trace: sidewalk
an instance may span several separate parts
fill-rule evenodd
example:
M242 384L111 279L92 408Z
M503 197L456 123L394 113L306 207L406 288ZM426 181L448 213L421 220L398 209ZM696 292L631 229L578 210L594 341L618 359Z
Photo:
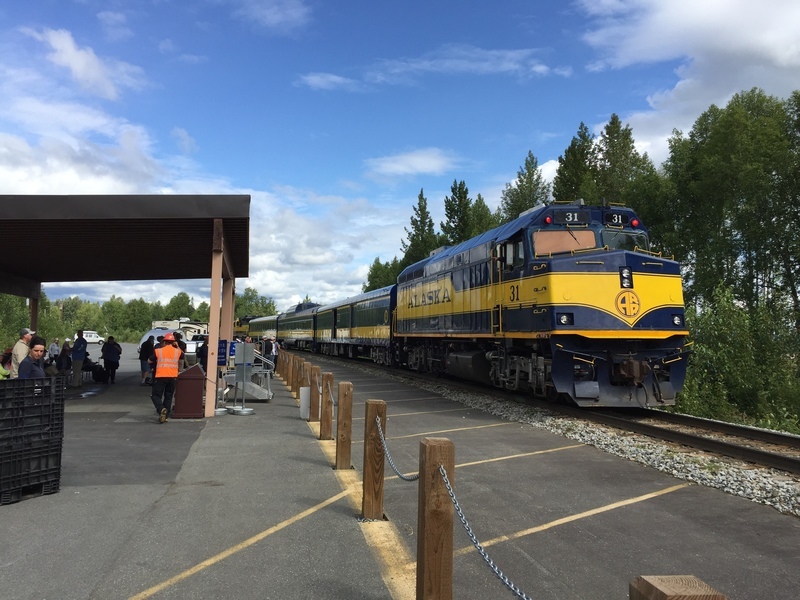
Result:
M0 507L0 597L9 599L226 598L288 599L297 597L327 599L385 599L391 597L357 519L359 513L306 422L300 419L296 401L278 379L273 380L273 401L246 403L255 410L250 416L225 415L208 419L172 419L160 425L149 398L150 387L140 385L134 353L128 349L115 385L86 384L80 394L70 390L66 399L65 432L60 492Z

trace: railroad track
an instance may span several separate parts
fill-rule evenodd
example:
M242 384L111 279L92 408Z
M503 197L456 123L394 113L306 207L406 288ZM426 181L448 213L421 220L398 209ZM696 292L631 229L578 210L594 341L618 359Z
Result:
M740 460L800 475L800 436L743 426L657 410L633 409L629 412L585 410L560 406L552 408L560 413L608 426Z

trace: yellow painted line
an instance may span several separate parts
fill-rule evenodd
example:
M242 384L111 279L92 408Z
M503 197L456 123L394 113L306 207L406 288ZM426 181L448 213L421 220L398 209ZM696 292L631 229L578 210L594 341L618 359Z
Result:
M130 598L129 600L143 600L151 597L157 593L178 583L218 563L243 550L259 542L269 536L315 513L329 505L352 493L352 489L348 488L316 505L252 537L213 556L185 571Z
M682 489L692 484L686 483L670 487L659 491L628 499L559 519L534 527L514 533L497 537L480 543L482 547L486 548L500 543L517 539L556 527L565 524L647 500ZM454 551L454 556L463 556L476 548L472 545Z
M361 523L361 531L379 566L382 578L393 600L416 600L416 558L409 553L406 541L391 521L372 521ZM363 483L355 469L334 471L343 488L351 490L348 499L356 514L361 515L363 498ZM332 466L336 463L336 440L318 440L320 447ZM309 427L318 439L319 435L319 423L308 422Z
M466 467L512 459L536 455L552 453L571 449L582 448L586 448L587 444L575 444L572 445L543 450L500 457L478 461L474 461L469 463L465 463L455 466L458 468Z
M456 469L478 465L520 458L550 453L577 448L583 448L587 447L586 444L576 444L574 445L566 446L550 449L517 454L498 457L465 463L455 465ZM399 477L395 475L383 478L384 480L399 479ZM410 473L404 473L405 476L409 477L417 474L419 472L414 472Z
M402 399L392 400L386 401L381 398L376 398L385 402L387 405L408 402L417 402L429 400L438 400L446 402L452 402L441 396L429 396L427 397L418 397L407 399Z
M412 416L441 413L459 411L476 410L470 407L462 407L460 408L446 409L442 410L426 411L422 411L392 414L388 414L387 417L388 418ZM356 417L352 420L364 420L366 417Z
M516 422L504 422L494 424L470 427L458 428L425 432L411 434L400 436L391 436L384 438L387 440L393 440L411 438L423 436L442 435L440 434L462 431L468 431L486 428L520 424ZM354 440L353 443L364 443L364 440Z

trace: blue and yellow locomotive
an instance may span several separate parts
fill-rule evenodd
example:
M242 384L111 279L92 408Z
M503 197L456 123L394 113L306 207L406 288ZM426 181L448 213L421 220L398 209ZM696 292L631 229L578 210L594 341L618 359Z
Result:
M453 247L448 247L405 269L399 276L395 342L401 350L400 360L413 369L445 372L458 377L485 382L510 390L532 391L535 395L552 399L563 395L580 406L633 406L650 402L674 404L676 393L682 388L686 367L684 306L679 264L649 251L647 232L633 211L621 206L551 205L528 210L517 219Z
M400 366L419 371L437 372L551 399L565 398L580 406L636 406L648 404L673 404L685 378L687 354L682 285L679 264L650 251L647 231L633 211L622 206L588 206L558 203L529 210L517 219L457 245L440 249L401 272L395 285L325 306L300 306L293 312L277 317L278 338L284 345L335 355L370 357L375 362Z

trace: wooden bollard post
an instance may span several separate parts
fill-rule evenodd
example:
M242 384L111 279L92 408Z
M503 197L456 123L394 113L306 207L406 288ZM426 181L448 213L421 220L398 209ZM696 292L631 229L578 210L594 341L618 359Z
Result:
M419 469L416 600L452 600L453 558L453 523L454 507L439 469L440 465L444 467L452 488L454 481L454 444L446 438L424 438L420 443Z
M295 399L299 399L299 394L300 380L301 382L304 360L304 359L300 357L295 357L291 389L293 395Z
M294 356L291 354L287 354L286 359L285 383L291 391L291 384L292 372L294 361Z
M694 576L640 576L630 582L629 589L629 600L694 600L727 600L727 596L716 591Z
M352 418L352 409L353 387L352 382L340 382L338 386L338 402L337 419L336 442L336 459L335 470L351 469Z
M277 376L283 380L285 380L284 374L285 372L286 355L284 352L280 352L277 356L276 361L275 372L276 376Z
M381 400L367 400L365 412L364 454L363 465L362 518L379 520L383 518L384 479L384 469L385 455L376 421L379 417L384 436L386 431L386 403Z
M320 422L320 387L322 379L321 367L317 366L312 366L311 385L310 407L309 418L309 422Z
M304 361L303 366L300 384L300 387L309 387L311 384L311 374L313 367L312 363L309 361Z
M322 383L322 400L320 414L320 429L319 440L329 440L333 439L332 425L333 413L333 404L332 391L334 380L333 373L327 372L323 374Z

